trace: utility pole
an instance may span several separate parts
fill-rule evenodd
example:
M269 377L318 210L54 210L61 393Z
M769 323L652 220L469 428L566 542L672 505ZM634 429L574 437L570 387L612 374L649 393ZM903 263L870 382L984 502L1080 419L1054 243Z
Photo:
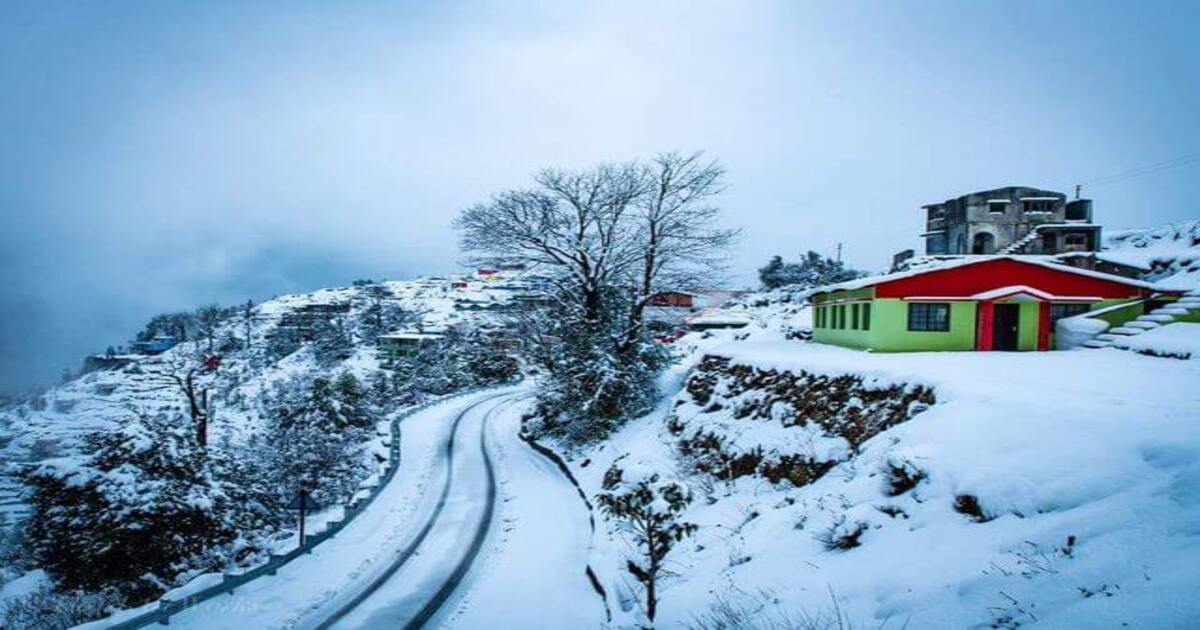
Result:
M1081 198L1081 187L1083 187L1079 184L1075 184L1075 199L1077 200Z
M252 318L253 315L252 310L254 305L252 300L248 300L244 307L244 323L245 327L246 349L249 350L251 346Z
M843 243L838 241L836 249L836 262L840 263L842 260Z

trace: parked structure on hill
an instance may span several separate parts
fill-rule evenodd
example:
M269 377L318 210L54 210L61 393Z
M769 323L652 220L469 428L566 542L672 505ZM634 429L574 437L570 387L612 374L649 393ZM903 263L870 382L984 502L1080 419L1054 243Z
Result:
M1161 291L1152 284L1113 275L1066 266L1049 259L1032 256L967 256L936 266L856 280L824 287L813 294L813 341L876 351L980 350L1048 350L1055 347L1055 320L1127 303L1131 307L1111 310L1112 316L1130 320L1161 307L1164 300L1176 299L1180 292Z
M1088 199L1068 200L1064 193L1023 186L1011 186L972 193L939 203L922 206L926 212L925 251L927 255L1054 254L1066 252L1094 252L1100 248L1101 226L1092 222L1092 201Z

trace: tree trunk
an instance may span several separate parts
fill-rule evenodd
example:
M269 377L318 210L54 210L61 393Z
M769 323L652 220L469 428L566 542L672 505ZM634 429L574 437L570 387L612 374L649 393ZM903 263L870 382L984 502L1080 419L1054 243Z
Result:
M196 419L197 442L201 448L205 448L207 444L208 410L208 389L202 390L201 410L200 415Z

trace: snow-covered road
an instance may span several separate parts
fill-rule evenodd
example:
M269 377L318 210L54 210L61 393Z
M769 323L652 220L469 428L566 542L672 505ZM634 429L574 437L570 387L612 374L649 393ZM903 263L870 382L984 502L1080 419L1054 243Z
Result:
M519 439L520 404L513 409L497 415L490 423L488 441L494 448L501 487L496 526L496 543L489 545L490 556L478 562L479 572L472 579L455 611L447 615L446 626L464 629L489 628L597 628L605 623L604 603L589 583L585 570L591 543L591 527L587 510L576 490L554 464Z
M396 477L369 508L337 535L269 577L253 582L230 596L211 600L172 618L171 625L189 628L393 628L422 626L560 628L596 627L605 621L602 602L590 588L584 570L591 538L587 511L572 485L555 467L518 438L523 392L512 389L477 395L429 409L404 421L401 467Z

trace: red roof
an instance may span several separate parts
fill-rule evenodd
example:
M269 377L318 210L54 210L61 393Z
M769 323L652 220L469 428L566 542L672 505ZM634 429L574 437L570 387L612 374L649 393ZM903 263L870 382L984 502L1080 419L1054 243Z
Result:
M862 279L818 289L817 294L874 286L876 298L926 297L971 298L995 289L1018 286L1031 288L1050 295L1088 297L1096 299L1111 299L1146 296L1156 292L1166 292L1150 284L1118 276L1070 267L1040 260L1024 260L1014 257L1001 256L957 261L948 265Z

